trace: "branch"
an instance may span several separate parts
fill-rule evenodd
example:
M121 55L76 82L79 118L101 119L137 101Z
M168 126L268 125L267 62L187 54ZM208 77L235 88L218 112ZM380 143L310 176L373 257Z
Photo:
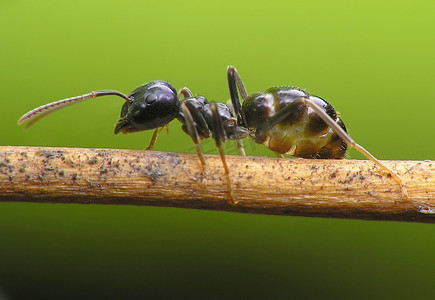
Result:
M144 205L207 209L249 213L384 220L413 221L435 223L435 202L434 161L387 161L383 162L401 175L410 197L402 200L399 185L370 161L352 160L325 160L285 159L258 157L226 156L230 174L232 195L237 203L232 204L227 180L219 156L206 154L207 170L206 177L202 174L200 162L195 154L188 154L130 150L27 147L0 147L0 201Z

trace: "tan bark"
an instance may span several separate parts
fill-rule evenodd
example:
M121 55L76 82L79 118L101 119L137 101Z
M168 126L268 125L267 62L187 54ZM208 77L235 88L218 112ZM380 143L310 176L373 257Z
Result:
M232 203L227 179L219 156L206 154L207 174L203 175L198 157L194 154L190 154L129 150L28 147L12 147L2 146L0 150L0 201L145 205L165 206L267 214L353 218L379 220L399 220L404 221L435 222L435 206L434 161L383 161L401 176L409 195L408 199L403 199L398 184L375 164L369 161L353 160L317 160L232 156L226 156L230 174L231 193L236 203Z

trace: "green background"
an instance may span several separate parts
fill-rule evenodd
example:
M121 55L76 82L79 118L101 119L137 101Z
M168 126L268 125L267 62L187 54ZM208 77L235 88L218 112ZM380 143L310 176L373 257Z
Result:
M159 79L171 82L178 89L188 85L195 94L205 95L209 100L225 101L229 98L225 70L229 64L237 66L249 93L284 84L296 85L329 100L340 113L353 138L380 159L409 160L434 159L435 133L434 111L435 43L435 1L430 1L188 1L4 1L0 2L1 126L0 145L20 145L144 149L153 132L114 136L112 131L123 101L119 98L107 97L69 107L50 116L26 130L16 125L16 120L25 112L37 106L59 99L83 94L94 90L113 89L128 93L142 83ZM214 298L432 298L435 292L435 226L426 224L251 215L152 207L0 203L0 294L10 299L35 298L77 299L82 298ZM179 121L173 121L169 135L162 133L154 149L162 151L194 152L190 138L181 131ZM270 151L251 142L245 142L248 155L274 155ZM205 141L203 147L206 153L215 153L212 143ZM225 147L227 153L236 153L231 143ZM350 158L363 158L357 152L350 151Z

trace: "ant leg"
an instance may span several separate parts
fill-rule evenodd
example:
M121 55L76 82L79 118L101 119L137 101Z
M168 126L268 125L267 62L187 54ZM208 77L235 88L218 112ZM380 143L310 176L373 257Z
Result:
M275 151L274 150L275 155L279 158L284 158L283 154L279 153Z
M206 171L206 163L204 157L202 153L199 145L200 139L200 137L196 128L195 125L190 109L194 109L193 107L189 108L187 103L189 103L190 102L183 101L181 104L181 109L183 113L186 128L193 141L194 142L196 151L201 163L203 172L205 175Z
M218 107L215 102L211 102L210 105L212 116L212 131L216 146L218 149L221 160L225 171L225 175L227 180L227 185L230 196L231 203L234 204L238 203L234 199L232 194L231 181L229 175L229 170L226 161L224 153L221 146L221 143L226 141L227 137L223 125L222 120L220 116L218 111ZM239 141L241 140L236 140Z
M369 159L375 163L385 171L391 175L400 186L401 193L403 198L406 199L408 198L407 192L403 182L399 175L391 169L383 164L370 153L365 149L354 141L326 112L311 100L308 98L304 98L303 101L312 108L331 129L349 146L354 148Z
M299 98L289 104L282 109L280 110L274 115L270 118L258 126L255 132L256 137L260 142L265 140L266 138L265 133L271 129L290 115L296 107L302 104L303 98Z
M169 133L169 124L166 124L166 125L156 129L153 134L152 138L149 145L145 150L152 150L157 140L158 136L158 135L164 127L166 127L166 131L168 135Z
M193 97L193 95L189 88L185 87L181 89L180 89L178 93L178 99L181 99L182 94L184 97L184 99Z
M239 150L240 154L240 155L245 156L246 156L246 154L244 148L243 141L241 139L237 139L239 140L236 140L237 146Z
M240 155L245 156L246 156L242 139L238 139L236 140L237 146L239 150ZM228 100L226 104L227 106L235 117L236 114L234 108L231 102L231 100Z
M145 149L148 150L152 150L152 149L154 146L157 140L158 136L158 135L160 132L164 127L164 126L157 128L154 132L151 140L149 146Z
M237 86L242 97L242 100L245 101L248 95L245 88L240 76L234 66L229 66L227 69L228 79L229 85L232 85L233 83L237 84Z
M227 68L227 75L229 90L233 107L238 124L239 125L246 127L246 123L243 117L240 99L239 100L238 91L239 91L241 95L243 101L245 101L248 95L245 88L243 83L237 71L232 65Z
M263 143L267 138L266 133L271 129L290 115L294 110L296 108L303 103L300 97L289 104L279 111L274 115L270 118L258 126L255 132L255 136L258 143ZM285 158L282 154L275 151L275 155L279 158Z
M229 170L227 166L224 154L221 147L221 143L226 141L227 138L223 126L222 121L219 115L218 108L216 104L217 103L212 102L210 105L212 116L212 131L216 146L218 148L219 152L225 171L226 174L229 174Z

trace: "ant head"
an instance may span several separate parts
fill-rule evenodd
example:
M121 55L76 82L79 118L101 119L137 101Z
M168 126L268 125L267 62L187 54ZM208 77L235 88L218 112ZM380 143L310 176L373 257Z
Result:
M119 119L115 126L115 135L120 132L127 133L140 131L159 128L167 124L176 117L180 109L180 105L175 88L170 84L164 81L152 81L139 87L131 93L128 97L133 102L124 102Z

